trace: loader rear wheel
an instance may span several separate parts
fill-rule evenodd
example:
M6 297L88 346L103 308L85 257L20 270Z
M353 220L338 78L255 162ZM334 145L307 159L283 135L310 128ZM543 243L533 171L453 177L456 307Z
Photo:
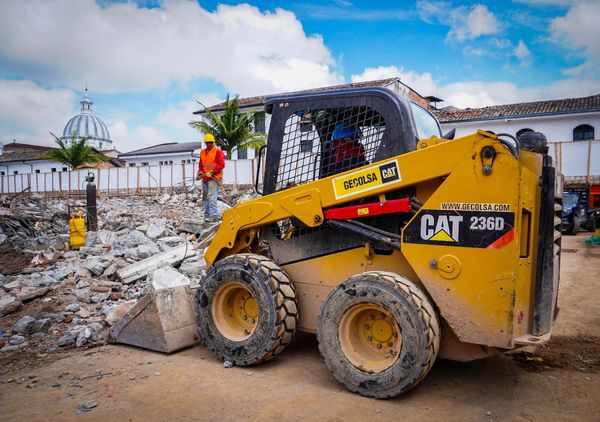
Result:
M263 256L252 254L238 254L223 259L215 263L208 271L201 283L196 296L197 320L200 335L205 344L221 359L230 361L239 366L245 366L267 361L282 352L291 341L295 332L298 316L295 292L292 282L272 260Z
M427 295L416 285L404 277L388 272L366 272L349 278L333 290L323 304L319 317L317 334L320 350L327 366L339 383L351 391L373 398L390 398L406 392L418 384L430 370L437 356L440 340L440 333L438 317Z

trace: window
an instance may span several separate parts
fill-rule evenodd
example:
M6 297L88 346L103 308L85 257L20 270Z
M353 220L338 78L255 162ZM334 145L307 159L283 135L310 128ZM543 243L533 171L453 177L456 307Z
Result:
M167 163L170 165L174 164L173 163L173 161L171 160Z
M195 163L196 161L196 159L192 159L192 162Z
M595 140L595 132L593 127L587 124L582 124L573 129L573 141L578 141Z
M51 172L55 172L58 170L55 168L51 168Z
M238 159L247 159L247 152L248 154L247 148L242 148L244 149L237 149Z
M128 166L131 167L136 167L136 163L129 163Z
M516 132L516 134L517 138L524 134L524 133L533 132L535 132L532 129L528 128L523 128Z
M308 138L310 139L302 139L300 142L300 152L307 153L308 153L312 152L313 146L313 138Z
M16 175L18 174L18 171L13 171L13 174Z
M4 176L5 174L4 170L3 172L2 170L0 173L0 176Z
M192 162L189 158L187 161L188 165L189 164Z
M427 139L433 136L441 137L440 129L437 121L432 114L427 111L423 108L411 102L411 106L416 127L417 131L417 135L419 139Z
M36 168L35 173L40 173L40 171L41 170L37 169Z
M185 164L186 162L186 160L184 159L180 161L182 162L180 163Z
M254 132L257 133L265 133L265 112L258 112L254 113Z
M68 170L68 168L66 167L62 167L62 171L65 172L69 171Z
M147 162L142 162L141 165L144 166L149 166L149 163Z

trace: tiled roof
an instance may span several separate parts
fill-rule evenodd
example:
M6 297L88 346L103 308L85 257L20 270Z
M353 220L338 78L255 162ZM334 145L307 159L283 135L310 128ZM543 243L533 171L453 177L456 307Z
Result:
M564 114L576 112L585 112L600 111L600 94L586 97L520 103L477 108L459 109L451 106L436 110L432 110L442 123L468 121L489 120L547 115Z
M329 90L336 90L356 88L377 87L386 87L394 83L402 83L399 77L390 78L370 81L366 81L325 87L282 93L277 93L283 95L318 92ZM258 107L262 106L267 98L273 95L272 93L268 95L256 96L253 97L239 98L238 103L241 108ZM222 102L208 107L209 110L214 112L223 111L225 102ZM409 87L407 87L411 92L411 97L422 99L421 96ZM203 110L199 110L192 113L196 115L202 114Z
M36 150L30 149L17 150L3 153L5 154L0 155L0 162L13 162L30 161L43 160L43 158L39 158L39 155L50 149L49 147L44 147L44 150L40 149Z
M15 142L11 142L3 145L5 152L17 150L17 151L26 150L33 150L44 151L50 148L51 147L46 146L30 144L27 144Z
M202 142L193 142L181 143L173 142L171 143L165 143L132 151L119 155L119 158L124 158L132 156L143 155L165 154L172 153L180 153L191 152L197 149L202 148Z

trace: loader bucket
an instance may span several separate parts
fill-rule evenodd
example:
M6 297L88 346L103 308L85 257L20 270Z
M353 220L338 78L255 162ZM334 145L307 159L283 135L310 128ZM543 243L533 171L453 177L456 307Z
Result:
M199 339L190 293L189 286L178 286L157 290L152 290L140 299L111 329L109 341L137 346L166 353L170 353L195 344Z

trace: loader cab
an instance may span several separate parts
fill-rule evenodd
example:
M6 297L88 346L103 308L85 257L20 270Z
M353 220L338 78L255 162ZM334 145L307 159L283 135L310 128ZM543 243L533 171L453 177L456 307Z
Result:
M384 88L367 88L276 97L266 100L265 111L272 114L267 145L266 169L263 190L264 195L270 194L381 161L415 150L418 140L434 136L441 137L439 123L428 111L394 92ZM261 229L260 238L267 243L278 266L364 245L364 237L350 233L345 233L328 226L308 227L295 219L286 219ZM363 218L363 223L381 230L397 233L407 217L399 213L384 216ZM389 199L415 196L415 191L411 189L388 194ZM378 198L365 197L360 200L375 202ZM380 253L391 254L393 249L387 248Z
M269 132L263 193L268 194L313 181L415 150L417 141L432 136L441 137L440 126L434 116L426 110L387 88L365 88L359 89L270 97L265 104L266 112L272 114Z

